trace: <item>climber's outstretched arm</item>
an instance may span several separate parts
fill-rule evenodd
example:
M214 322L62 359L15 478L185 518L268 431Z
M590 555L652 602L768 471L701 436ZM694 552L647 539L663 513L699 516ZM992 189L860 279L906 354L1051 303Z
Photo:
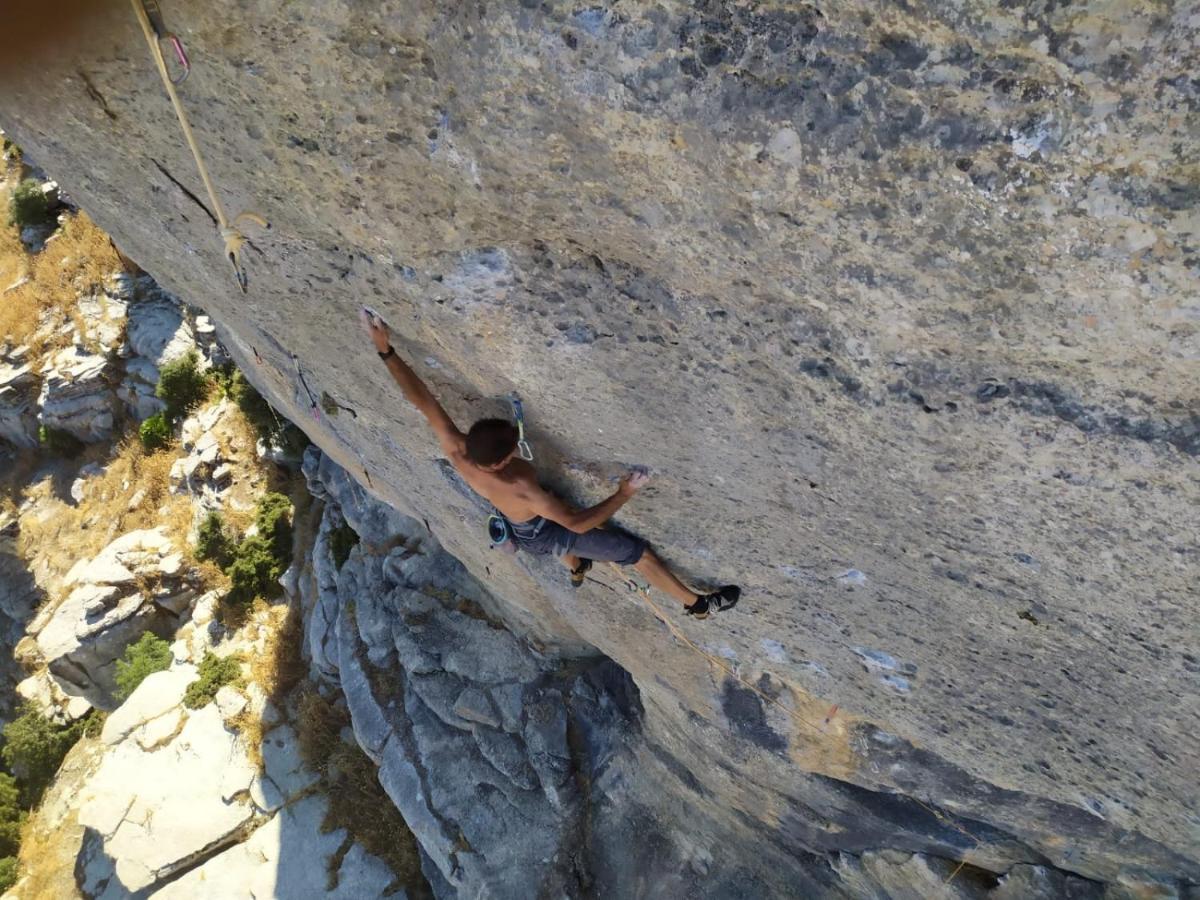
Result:
M529 486L529 491L523 498L537 514L579 534L585 533L604 524L647 482L648 476L641 472L634 472L622 479L616 492L605 500L585 510L574 510L561 500L535 483Z
M392 347L387 327L378 316L368 315L364 323L378 353L384 354L387 367L407 399L425 416L435 433L443 451L448 457L456 457L464 452L464 436L425 384L406 362L402 360Z

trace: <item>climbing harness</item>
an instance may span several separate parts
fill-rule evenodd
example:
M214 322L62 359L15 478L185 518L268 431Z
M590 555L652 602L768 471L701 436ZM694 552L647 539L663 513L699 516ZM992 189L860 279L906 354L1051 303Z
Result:
M162 12L157 0L141 0L144 9L150 21L160 47L164 41L172 45L182 73L170 79L172 84L179 85L186 81L191 69L189 60L181 40L166 27Z
M513 393L510 398L518 430L518 440L517 447L520 458L527 461L532 461L534 457L531 449L525 438L523 408L520 398L516 393Z
M182 83L190 72L191 67L181 41L166 28L157 0L130 0L142 28L145 38L196 164L210 201L224 247L225 256L231 263L238 286L243 293L247 292L248 278L240 262L240 251L248 240L240 228L246 223L253 223L265 229L271 228L269 222L260 214L253 212L241 212L231 221L227 218L176 90L176 85ZM173 45L184 74L174 79L171 75L161 48L164 40Z
M506 518L497 512L488 517L488 530L491 547L509 554L515 554L519 549L512 534L510 526Z

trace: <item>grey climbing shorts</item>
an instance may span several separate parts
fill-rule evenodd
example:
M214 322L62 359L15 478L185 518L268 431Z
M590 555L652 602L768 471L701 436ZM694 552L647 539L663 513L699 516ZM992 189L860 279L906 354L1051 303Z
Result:
M515 543L524 551L536 554L551 554L558 556L570 553L595 561L609 561L622 565L634 565L640 560L647 545L645 541L619 530L608 528L597 528L582 534L578 534L553 521L544 519L535 523L523 523L514 530Z

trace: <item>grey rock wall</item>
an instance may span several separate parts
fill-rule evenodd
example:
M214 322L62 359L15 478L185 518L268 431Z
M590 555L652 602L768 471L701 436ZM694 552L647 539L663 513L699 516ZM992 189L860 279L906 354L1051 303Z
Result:
M1197 725L1197 385L1197 7L1188 3L838 5L695 3L275 4L252 0L167 9L197 67L182 93L227 207L261 210L275 225L246 252L251 292L233 287L191 162L128 10L119 2L90 22L88 43L33 60L9 52L0 71L0 124L163 286L207 311L248 376L371 494L420 521L488 587L507 623L554 655L607 654L638 684L646 739L665 752L663 796L687 793L698 846L770 847L764 866L816 872L838 853L901 851L969 862L986 874L1037 865L1116 885L1200 881ZM479 506L448 473L419 417L406 407L352 323L360 302L379 308L457 421L503 411L506 392L521 392L546 481L574 499L598 500L626 464L645 464L657 479L620 517L690 579L743 584L743 604L728 618L676 625L741 677L737 682L672 636L612 572L574 594L553 562L500 558L486 550ZM940 869L876 856L864 879Z

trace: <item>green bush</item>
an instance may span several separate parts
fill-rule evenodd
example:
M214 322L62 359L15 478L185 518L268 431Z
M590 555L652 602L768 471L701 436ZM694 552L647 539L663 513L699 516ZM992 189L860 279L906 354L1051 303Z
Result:
M39 441L43 449L56 455L73 458L79 455L84 448L84 444L70 433L59 429L41 425L38 433Z
M268 492L259 502L256 514L256 524L259 535L263 536L270 543L274 556L281 564L281 574L290 560L292 547L292 504L288 496L275 492Z
M14 777L6 773L0 773L0 857L16 856L20 845L22 825L25 819L25 814L20 802L20 793Z
M246 379L242 372L230 365L213 374L215 379L226 395L232 399L255 430L257 436L265 445L285 452L292 457L300 457L310 442L304 432L293 424L279 417L267 402Z
M156 396L166 404L166 416L173 421L184 415L205 399L209 390L209 380L199 371L199 355L193 350L177 360L164 364L160 369L159 379L155 392Z
M223 568L227 567L233 559L233 545L225 529L224 522L219 512L210 511L199 527L195 555L198 560L212 560Z
M66 754L82 734L86 724L82 719L66 727L55 725L33 706L24 705L18 718L4 727L3 732L5 743L0 755L20 784L22 804L27 807L35 805L53 778Z
M165 415L161 412L149 417L140 424L139 431L139 437L145 450L152 452L166 446L169 442L171 437L171 427Z
M211 702L220 688L225 685L237 682L241 674L241 657L236 654L225 657L219 657L207 651L198 668L198 677L186 689L184 697L184 705L192 709L198 709Z
M18 862L16 858L11 857L0 858L0 891L6 891L12 887L18 881Z
M344 523L329 533L329 544L336 567L339 571L347 560L353 547L359 543L360 539L358 535L347 523Z
M20 183L11 195L8 224L22 228L47 224L52 220L52 212L40 185L35 179L26 179Z
M169 643L150 632L145 632L138 641L126 646L122 659L117 660L116 665L117 698L121 700L127 699L148 675L169 668L172 658Z
M258 596L267 597L277 596L280 591L278 580L284 569L279 566L269 542L258 534L242 541L235 550L233 560L225 570L233 585L226 601L236 606L248 607Z

